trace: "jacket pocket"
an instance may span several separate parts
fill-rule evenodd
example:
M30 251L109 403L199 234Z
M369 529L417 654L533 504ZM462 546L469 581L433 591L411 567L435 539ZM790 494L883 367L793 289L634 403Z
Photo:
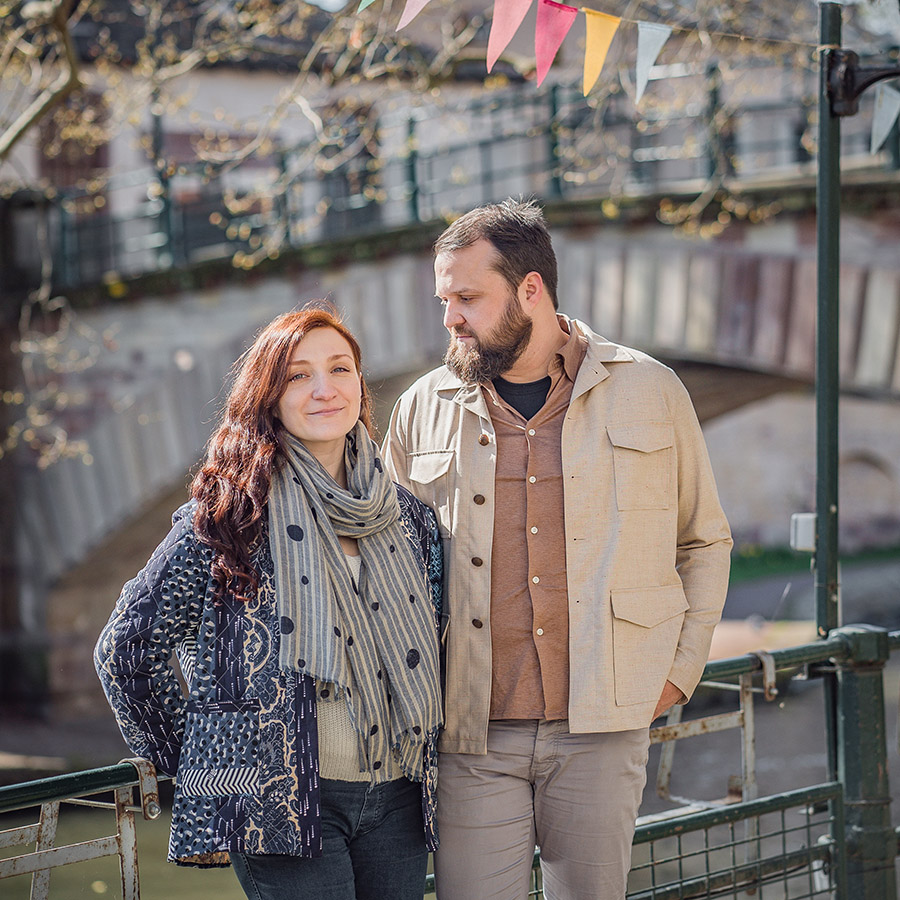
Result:
M176 781L180 792L185 797L216 797L257 794L259 789L258 757L260 700L251 698L246 700L225 702L188 703L184 742Z
M611 597L613 620L613 649L616 704L620 706L658 701L673 662L686 611L689 607L681 584L636 589L612 590Z
M674 428L671 422L637 422L606 427L613 448L617 506L618 510L667 509L671 506L671 487L674 446Z
M423 451L409 454L408 471L410 480L419 484L429 484L444 476L448 473L455 454L455 450L436 450L432 451Z
M429 450L409 454L407 468L411 492L435 512L442 538L448 538L452 511L451 506L450 475L455 456L455 450ZM449 567L445 562L445 574Z

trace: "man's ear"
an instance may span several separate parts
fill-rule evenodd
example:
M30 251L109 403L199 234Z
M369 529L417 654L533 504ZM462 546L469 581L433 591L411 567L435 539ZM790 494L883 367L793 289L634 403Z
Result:
M520 284L518 292L520 301L525 311L529 313L533 313L544 292L543 280L540 274L533 270L527 274Z

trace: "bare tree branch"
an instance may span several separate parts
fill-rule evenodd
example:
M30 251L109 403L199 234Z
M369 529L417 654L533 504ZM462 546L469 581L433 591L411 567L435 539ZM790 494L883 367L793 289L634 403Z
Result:
M30 19L41 19L51 25L61 41L66 68L53 83L43 90L38 96L0 136L0 162L4 161L21 138L54 107L62 101L81 85L79 70L79 62L69 29L68 19L73 0L41 0L27 5L22 10L23 16Z

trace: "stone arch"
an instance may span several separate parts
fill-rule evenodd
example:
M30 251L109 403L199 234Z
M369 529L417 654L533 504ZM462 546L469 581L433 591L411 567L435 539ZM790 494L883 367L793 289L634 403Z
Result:
M900 542L900 482L896 465L879 454L867 449L859 449L842 454L839 464L840 495L839 500L839 518L842 550L852 551L862 546L892 545Z

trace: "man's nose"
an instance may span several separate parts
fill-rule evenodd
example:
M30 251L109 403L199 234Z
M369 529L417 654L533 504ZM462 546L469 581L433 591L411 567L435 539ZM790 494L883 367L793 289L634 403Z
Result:
M457 327L465 321L464 316L461 315L458 305L451 301L447 301L444 306L443 321L443 325L448 331L455 327Z

